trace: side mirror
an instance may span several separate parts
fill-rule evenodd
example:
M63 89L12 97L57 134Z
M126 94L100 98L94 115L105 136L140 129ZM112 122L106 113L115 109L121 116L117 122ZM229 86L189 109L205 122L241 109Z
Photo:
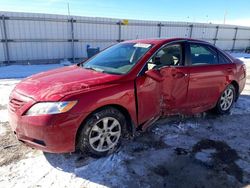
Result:
M145 74L149 77L153 79L158 82L164 81L163 80L163 78L159 71L154 69L152 69L145 72Z

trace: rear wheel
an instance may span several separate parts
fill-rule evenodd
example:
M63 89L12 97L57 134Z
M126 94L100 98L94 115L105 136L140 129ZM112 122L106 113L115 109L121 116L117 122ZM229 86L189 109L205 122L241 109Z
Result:
M231 83L230 86L229 84L225 90L224 90L219 99L215 108L217 112L217 113L222 114L224 114L229 113L234 103L236 95L235 89L233 85Z
M83 152L91 155L95 157L99 157L104 156L115 151L118 147L120 143L122 136L124 132L123 128L126 127L126 120L124 116L121 112L114 108L106 108L102 110L95 113L89 118L87 119L86 123L81 131L79 135L78 141L78 145L79 149Z

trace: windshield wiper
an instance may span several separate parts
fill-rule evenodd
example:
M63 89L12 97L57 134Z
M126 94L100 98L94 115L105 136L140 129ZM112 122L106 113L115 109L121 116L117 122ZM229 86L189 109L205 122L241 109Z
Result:
M122 75L122 73L118 73L105 70L95 67L83 67L83 68L96 71L96 72L100 72L110 74L118 75Z
M109 71L105 71L105 70L101 73L104 73L116 75L122 75L122 73L118 73Z
M105 71L99 68L93 67L83 67L86 69L93 70L97 72L103 72Z

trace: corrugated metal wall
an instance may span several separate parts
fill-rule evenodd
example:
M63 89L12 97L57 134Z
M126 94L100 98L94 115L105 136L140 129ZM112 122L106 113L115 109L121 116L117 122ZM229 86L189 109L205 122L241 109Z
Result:
M56 62L60 59L80 59L87 56L86 51L87 44L93 47L105 48L120 41L132 39L165 37L163 38L178 37L185 37L206 40L225 50L239 49L243 49L250 45L250 28L238 26L220 25L195 23L177 22L163 22L151 21L129 20L128 25L123 25L122 20L107 18L99 18L72 16L70 17L62 15L38 14L28 13L0 12L1 17L0 22L0 62L8 63L21 62Z

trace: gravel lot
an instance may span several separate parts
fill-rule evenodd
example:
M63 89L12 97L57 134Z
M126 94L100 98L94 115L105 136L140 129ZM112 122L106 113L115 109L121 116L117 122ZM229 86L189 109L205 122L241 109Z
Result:
M248 77L246 87L230 115L218 116L211 113L205 113L190 117L173 117L166 119L159 120L154 127L146 132L137 135L133 140L123 141L123 146L116 153L104 158L96 159L80 155L79 153L65 154L51 154L31 149L17 142L9 127L7 116L7 103L9 94L12 89L20 80L16 79L0 79L0 188L11 187L228 187L250 187L250 85L250 76ZM250 65L250 60L244 59L245 63ZM250 75L250 66L248 66L248 71Z

